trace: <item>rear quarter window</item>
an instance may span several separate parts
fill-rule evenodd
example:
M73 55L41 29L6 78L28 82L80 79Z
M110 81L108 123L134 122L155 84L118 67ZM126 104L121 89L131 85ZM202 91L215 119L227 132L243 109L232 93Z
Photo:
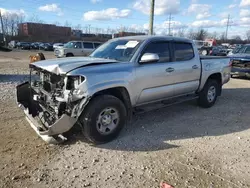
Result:
M190 60L194 58L194 52L193 47L191 43L187 43L175 42L174 45L175 46L174 49L175 61L186 61Z
M84 42L84 44L83 42L84 48L89 49L93 49L93 43L88 42Z

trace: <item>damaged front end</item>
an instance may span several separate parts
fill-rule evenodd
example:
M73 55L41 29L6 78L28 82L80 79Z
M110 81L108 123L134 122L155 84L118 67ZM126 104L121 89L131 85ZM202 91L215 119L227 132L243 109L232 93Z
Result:
M19 106L23 109L26 115L26 118L32 127L42 139L49 143L59 143L67 139L61 134L70 130L76 123L78 118L89 100L89 98L85 90L84 92L82 87L78 88L87 80L82 76L76 76L58 75L47 71L37 67L33 64L30 64L30 81L22 84L18 85L16 89L17 95L17 102Z

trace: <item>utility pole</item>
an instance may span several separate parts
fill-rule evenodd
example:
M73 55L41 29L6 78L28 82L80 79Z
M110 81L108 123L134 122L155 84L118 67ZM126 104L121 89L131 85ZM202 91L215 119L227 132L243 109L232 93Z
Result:
M171 12L169 15L169 26L168 31L169 29L168 33L170 37L171 33Z
M89 35L90 33L91 25L89 24L88 26L89 30Z
M168 35L171 36L171 25L172 17L173 19L171 12L169 15L168 23L169 21L168 28Z
M154 15L154 8L155 0L151 0L151 4L150 17L149 32L150 35L153 35L153 29Z
M225 40L227 40L228 32L229 23L230 19L230 15L229 13L227 23L225 36Z
M7 46L7 41L6 40L4 28L3 23L1 11L0 9L0 17L1 25L3 36L3 38L5 46Z

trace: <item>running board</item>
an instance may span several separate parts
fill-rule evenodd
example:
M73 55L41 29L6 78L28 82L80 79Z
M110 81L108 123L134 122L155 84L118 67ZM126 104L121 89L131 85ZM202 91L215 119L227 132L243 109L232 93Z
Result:
M134 108L134 112L135 114L139 114L151 111L158 109L163 108L177 104L193 100L197 99L199 97L196 95L189 95L187 96L174 98L166 100L163 100L159 102L153 103L148 104L139 106Z

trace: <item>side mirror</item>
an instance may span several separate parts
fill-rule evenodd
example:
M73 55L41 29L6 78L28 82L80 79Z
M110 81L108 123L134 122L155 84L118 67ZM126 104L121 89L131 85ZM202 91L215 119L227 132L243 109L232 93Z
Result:
M147 53L143 54L139 62L142 63L149 63L158 62L159 61L159 57L158 54L152 53Z

